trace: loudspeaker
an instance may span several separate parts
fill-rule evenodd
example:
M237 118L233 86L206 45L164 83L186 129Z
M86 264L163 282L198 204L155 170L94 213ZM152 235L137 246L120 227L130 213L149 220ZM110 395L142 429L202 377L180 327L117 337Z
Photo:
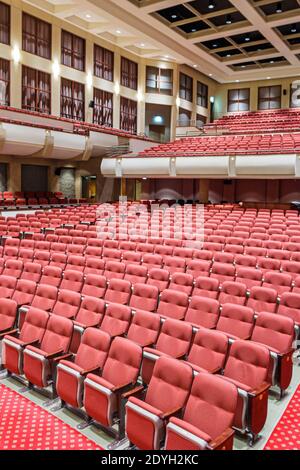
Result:
M95 105L94 99L93 101L92 99L89 103L89 108L90 108L94 109Z
M283 91L283 95L286 96L287 94L287 90L285 88Z
M55 169L55 174L56 176L60 176L61 174L62 168L60 167Z

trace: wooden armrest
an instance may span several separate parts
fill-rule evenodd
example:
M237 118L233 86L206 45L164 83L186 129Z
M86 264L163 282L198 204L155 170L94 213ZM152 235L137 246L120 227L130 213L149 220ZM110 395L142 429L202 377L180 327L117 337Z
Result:
M131 386L135 385L130 382L128 383L129 382L125 383L121 385L114 387L112 389L113 392L122 393L123 391L126 392L126 390L129 386L133 385Z
M10 329L3 331L5 332L0 333L0 339L1 339L7 335L14 336L20 331L18 329L8 330Z
M67 360L71 361L74 360L74 355L71 353L69 353L58 357L54 359L54 362L60 362L62 360Z
M139 395L145 392L145 389L143 385L140 385L122 394L122 399L127 399L132 396Z
M36 341L22 343L24 344L21 346L25 347L31 345L37 347L38 347L40 343L39 340L34 340Z
M99 367L95 368L93 368L85 370L81 372L81 375L86 375L90 373L97 374L95 375L100 375L102 369Z
M55 359L57 357L62 355L64 351L63 350L59 350L57 351L46 355L45 357L49 360Z
M269 389L271 385L269 383L263 382L261 386L257 389L250 392L248 396L255 397L263 393Z
M179 413L182 409L182 407L178 407L180 408L177 408L165 413L161 416L164 420L168 419L173 416Z
M229 428L226 430L219 436L213 441L209 443L209 449L213 450L217 448L218 448L229 439L231 439L234 435L235 433L233 429Z

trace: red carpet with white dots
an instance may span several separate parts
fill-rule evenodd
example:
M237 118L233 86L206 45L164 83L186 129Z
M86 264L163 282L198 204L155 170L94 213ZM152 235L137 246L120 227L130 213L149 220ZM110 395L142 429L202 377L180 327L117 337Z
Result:
M0 450L101 450L101 448L67 424L16 392L0 384Z
M274 430L265 447L265 450L300 450L300 386L299 386L283 415Z

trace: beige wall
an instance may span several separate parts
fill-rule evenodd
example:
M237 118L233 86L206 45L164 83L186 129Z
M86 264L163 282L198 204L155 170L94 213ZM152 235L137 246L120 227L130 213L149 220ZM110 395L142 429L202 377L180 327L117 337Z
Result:
M279 79L236 83L220 85L217 86L215 101L215 117L218 117L227 113L228 95L228 90L237 89L250 88L250 111L256 111L258 108L258 91L259 87L278 85L282 85L282 91L287 90L286 96L282 95L282 101L281 108L290 108L290 90L291 84L295 81L300 79L296 77L293 78Z
M177 112L176 99L179 93L178 86L178 77L181 70L194 78L194 103L185 102L181 100L180 107L192 110L193 118L195 118L197 113L207 116L209 111L196 105L196 93L197 79L209 85L209 95L215 95L216 82L196 70L186 66L182 66L168 61L148 60L133 54L79 28L56 17L50 15L20 0L3 0L11 6L11 46L1 45L0 50L0 57L11 59L12 49L17 46L20 50L21 56L20 63L16 64L11 61L11 107L21 108L21 76L22 64L41 70L48 73L52 74L52 114L60 115L60 77L68 78L85 84L85 112L87 121L92 121L92 112L87 106L93 95L93 87L114 93L114 102L113 125L118 129L120 122L120 95L138 101L138 133L145 133L145 102L172 105L172 128L171 136L175 139L175 127L177 119ZM22 51L22 10L52 24L52 61ZM63 28L86 39L86 71L83 72L61 65L61 32ZM172 97L154 94L145 94L146 65L152 65L165 68L172 68L174 72L174 85ZM93 76L93 46L94 42L113 51L115 55L114 82L110 82ZM120 59L122 55L137 62L139 66L138 90L133 90L120 86L120 94L116 94L116 86L120 84ZM52 72L54 63L58 63L60 67L60 76L56 78ZM93 77L93 86L87 86L87 77L90 73Z

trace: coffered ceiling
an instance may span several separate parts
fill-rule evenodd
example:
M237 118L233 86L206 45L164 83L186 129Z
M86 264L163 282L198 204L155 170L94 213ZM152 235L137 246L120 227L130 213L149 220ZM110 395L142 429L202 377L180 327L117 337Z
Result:
M220 82L227 82L290 77L300 75L300 0L196 0L185 2L174 0L37 0L33 1L27 0L31 4L57 16L142 57L184 63L199 70Z

